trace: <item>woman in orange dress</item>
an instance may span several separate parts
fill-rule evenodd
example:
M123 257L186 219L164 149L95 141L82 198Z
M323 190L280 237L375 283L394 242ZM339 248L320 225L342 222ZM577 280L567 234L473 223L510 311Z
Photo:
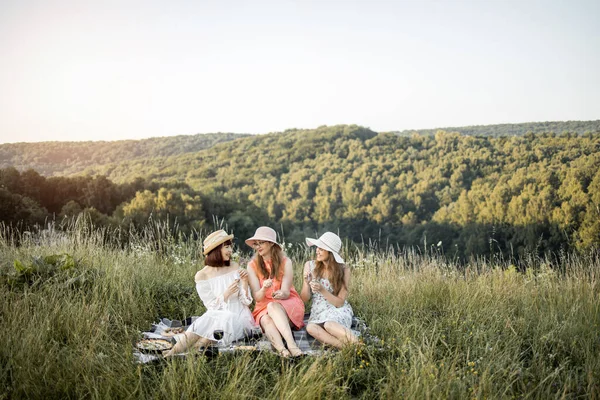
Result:
M255 255L248 265L249 285L256 303L253 313L254 317L277 352L285 357L302 355L302 352L295 342L291 328L298 329L302 328L305 309L304 303L293 286L293 272L291 260L285 256L280 245L276 241L276 232L268 227L259 227L254 236L244 241L255 250ZM286 349L283 341L288 345Z

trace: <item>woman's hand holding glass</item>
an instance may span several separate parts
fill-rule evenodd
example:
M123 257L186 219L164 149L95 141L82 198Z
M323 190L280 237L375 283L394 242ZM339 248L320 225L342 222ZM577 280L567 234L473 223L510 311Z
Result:
M305 279L306 283L309 283L309 285L312 280L312 274L313 273L309 272L304 276L304 281Z
M272 295L273 299L278 299L283 300L289 298L290 295L289 292L290 291L286 292L282 290L278 290L272 293L274 294Z
M225 300L226 300L231 296L238 293L239 291L239 283L240 279L235 279L229 286L225 291L223 295Z
M271 279L267 279L263 281L263 288L268 288L272 287L273 284L273 280Z
M243 269L241 269L238 271L239 275L239 279L245 283L248 283L248 274L247 270Z
M320 293L322 292L324 288L321 284L321 283L315 280L311 280L309 283L312 293Z

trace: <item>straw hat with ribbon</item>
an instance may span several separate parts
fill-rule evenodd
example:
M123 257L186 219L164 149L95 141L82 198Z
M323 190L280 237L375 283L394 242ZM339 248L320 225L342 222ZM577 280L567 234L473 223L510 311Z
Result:
M342 243L341 239L335 234L331 232L326 232L317 239L310 238L306 238L306 244L309 246L316 246L332 253L337 263L343 264L344 260L339 253L341 249Z
M233 234L229 235L223 230L219 230L212 233L205 238L203 242L203 254L206 255L221 244L231 240L235 237Z
M254 235L250 238L245 240L245 243L253 248L256 241L266 241L271 242L281 248L283 247L277 242L277 236L276 232L272 228L264 226L260 226L256 231Z

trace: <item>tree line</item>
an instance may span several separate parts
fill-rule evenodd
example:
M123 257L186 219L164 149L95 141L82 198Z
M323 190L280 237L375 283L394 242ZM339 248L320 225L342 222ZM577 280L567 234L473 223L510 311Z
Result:
M6 224L23 230L46 225L50 221L58 222L69 221L82 214L95 226L100 227L106 226L121 229L126 233L131 229L140 230L155 222L167 222L172 232L186 235L195 234L207 229L215 223L222 223L227 220L232 229L249 233L254 227L268 222L266 214L248 202L238 202L216 197L214 193L202 193L195 191L185 184L172 184L149 181L142 178L136 178L132 182L117 184L104 176L54 177L46 178L31 168L21 173L13 167L0 169L0 221Z
M305 236L332 230L356 242L375 240L381 245L418 246L458 257L498 254L518 256L531 252L539 253L589 249L600 245L600 132L593 132L582 136L565 132L530 133L522 136L478 137L440 131L433 136L416 134L409 136L374 132L364 127L343 125L306 130L291 129L281 133L248 137L216 144L208 149L175 156L133 160L88 168L89 177L46 178L32 171L2 170L1 196L20 196L21 209L40 207L32 215L39 219L46 212L63 217L82 210L95 210L98 222L125 227L140 226L151 218L168 218L183 231L210 227L215 219L222 219L242 239L260 224L272 225L290 241L301 241ZM5 177L20 175L20 183L9 185ZM3 205L1 220L9 218ZM80 189L67 190L70 184Z
M493 137L508 136L519 136L531 133L545 133L578 135L581 136L600 131L600 120L594 121L558 121L536 122L512 124L481 125L458 127L448 127L433 129L422 129L397 131L393 133L401 135L410 136L416 133L422 135L434 135L440 130L448 132L456 132L464 135Z

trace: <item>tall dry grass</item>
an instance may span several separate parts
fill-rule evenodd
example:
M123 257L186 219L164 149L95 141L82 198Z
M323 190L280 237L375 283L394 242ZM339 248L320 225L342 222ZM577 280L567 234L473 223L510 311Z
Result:
M510 262L475 259L463 266L434 253L423 254L413 249L379 249L372 246L350 246L346 255L353 272L350 300L357 315L363 318L380 341L289 363L270 353L221 356L211 361L200 356L151 365L135 364L131 345L160 315L179 319L204 311L193 286L193 275L201 264L198 258L201 238L174 239L166 227L157 224L123 241L120 232L93 228L80 219L62 229L19 234L5 227L0 230L0 337L3 341L0 351L0 398L457 398L596 398L600 396L600 325L599 254L563 255L557 261L535 258L514 267ZM78 264L68 271L54 271L15 285L14 260L26 263L38 257L68 253ZM301 245L285 246L294 263L296 284L300 284L302 265L313 253Z

